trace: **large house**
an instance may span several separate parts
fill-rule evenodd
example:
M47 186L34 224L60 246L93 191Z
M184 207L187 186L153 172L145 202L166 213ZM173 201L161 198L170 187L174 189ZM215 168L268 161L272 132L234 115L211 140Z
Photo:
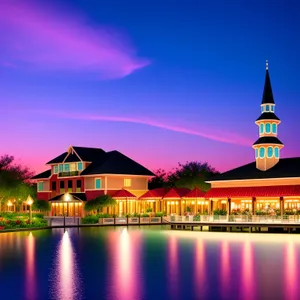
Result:
M300 209L300 157L288 158L280 158L280 153L284 145L278 138L278 126L281 122L275 113L275 105L267 63L266 68L265 82L261 105L261 114L255 122L259 130L259 137L252 146L255 152L255 161L246 165L239 167L216 176L208 181L211 185L211 189L206 193L205 197L211 200L212 209L223 208L230 212L234 209L249 209L254 215L258 210L280 209L282 215L285 209Z
M70 146L68 150L48 162L49 170L41 173L33 177L37 183L37 198L40 200L46 200L52 202L52 216L59 216L63 215L72 216L82 216L84 213L83 209L84 203L99 196L107 194L117 199L118 205L114 212L116 213L133 212L137 210L137 204L136 199L141 195L148 191L148 180L155 175L143 166L117 151L106 152L102 149Z

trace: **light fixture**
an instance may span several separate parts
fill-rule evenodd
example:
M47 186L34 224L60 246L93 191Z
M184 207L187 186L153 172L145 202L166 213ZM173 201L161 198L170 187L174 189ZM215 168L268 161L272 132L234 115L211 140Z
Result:
M71 199L71 197L69 193L66 193L64 196L64 200L66 201L70 201Z

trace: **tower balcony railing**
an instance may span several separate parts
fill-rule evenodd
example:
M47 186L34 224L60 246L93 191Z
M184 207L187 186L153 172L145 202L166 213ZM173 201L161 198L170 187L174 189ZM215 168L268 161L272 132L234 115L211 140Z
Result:
M77 176L79 175L79 171L70 171L66 172L61 172L59 173L59 177L64 177Z

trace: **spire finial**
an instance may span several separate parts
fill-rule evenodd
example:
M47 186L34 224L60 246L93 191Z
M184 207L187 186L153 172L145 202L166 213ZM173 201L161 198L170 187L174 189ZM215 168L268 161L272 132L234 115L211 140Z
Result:
M268 60L266 60L266 70L268 70Z

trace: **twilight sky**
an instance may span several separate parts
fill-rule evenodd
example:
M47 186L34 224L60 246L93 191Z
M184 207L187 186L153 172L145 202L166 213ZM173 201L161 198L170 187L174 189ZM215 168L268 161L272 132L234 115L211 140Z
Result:
M265 75L265 60L269 59L269 68L276 105L276 113L282 122L279 128L279 137L286 146L282 151L282 157L300 156L299 126L300 95L298 70L300 66L299 16L300 4L295 0L258 1L186 0L175 1L165 0L93 0L0 0L0 99L1 107L0 130L1 135L0 154L10 154L15 156L18 162L26 164L37 172L43 171L47 161L65 151L69 145L99 147L107 151L116 149L153 170L160 168L171 170L178 162L195 161L207 161L214 167L222 171L253 161L254 152L251 146L258 136L258 129L254 122L259 115Z

